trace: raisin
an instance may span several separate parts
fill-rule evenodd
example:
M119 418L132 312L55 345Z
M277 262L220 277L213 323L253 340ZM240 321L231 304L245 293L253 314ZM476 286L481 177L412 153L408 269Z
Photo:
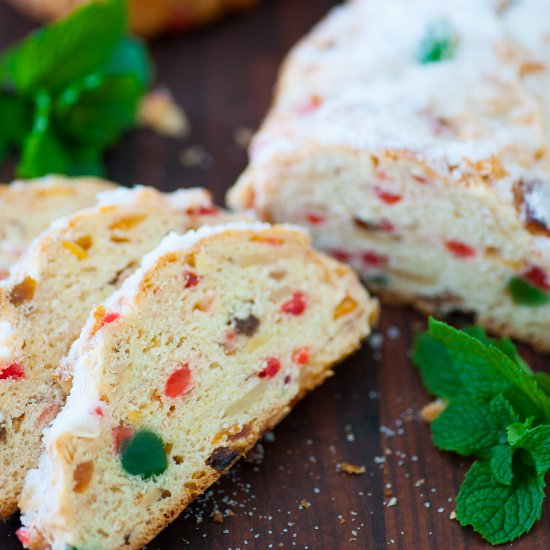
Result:
M245 335L250 337L254 335L257 331L260 325L260 320L256 317L251 314L247 318L241 319L235 318L233 321L236 333Z
M219 472L223 472L233 465L240 455L238 451L230 449L226 447L217 447L213 452L206 462L207 465Z
M6 441L7 437L7 431L4 427L0 427L0 443L2 443Z
M20 305L30 300L34 297L36 288L36 281L28 276L20 283L14 286L11 291L9 299L12 304L16 306Z

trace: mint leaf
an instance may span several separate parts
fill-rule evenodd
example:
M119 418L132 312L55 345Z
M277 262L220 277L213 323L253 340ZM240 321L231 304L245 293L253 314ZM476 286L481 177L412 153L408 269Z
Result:
M30 130L32 126L32 117L30 113L32 106L26 101L20 98L7 94L0 93L0 118L2 126L0 132L0 160L3 159L10 149L21 147L26 135Z
M0 81L21 93L28 94L40 88L55 92L69 85L72 81L92 72L107 62L115 47L126 31L127 27L127 14L125 0L100 0L83 6L75 11L71 15L33 33L20 45L10 49L0 60Z
M56 103L54 116L56 121L56 128L60 135L68 139L97 148L104 148L114 144L122 132L130 128L135 124L139 104L144 92L144 88L138 80L130 76L122 76L98 77L98 82L88 89L80 89L74 88L67 91L75 95L75 104L68 107L61 102Z
M447 19L438 19L429 24L423 37L419 45L417 56L419 62L423 64L438 62L454 57L458 44L458 36Z
M453 451L463 455L490 456L491 448L502 443L507 443L506 430L507 426L517 420L517 416L509 403L502 395L498 395L490 403L482 404L469 400L463 401L452 401L440 415L431 425L434 444L442 450Z
M501 484L493 475L488 461L482 460L474 463L466 475L457 498L457 518L462 526L470 525L492 544L500 544L514 540L531 529L534 523L541 517L545 483L543 479L531 468L515 468L514 477L510 485Z
M515 448L520 448L529 452L534 462L535 468L539 475L544 476L550 468L550 425L540 425L533 428L529 429L522 425L513 424L508 430L508 438L511 445Z
M39 177L45 174L69 174L69 159L63 146L52 131L48 123L44 128L41 127L34 130L27 137L23 145L22 156L19 164L17 168L17 177L28 179Z
M506 485L511 485L513 478L512 462L514 451L506 442L493 447L490 453L490 469L493 476L498 483Z
M539 387L547 396L550 396L550 375L540 371L534 373L533 376Z
M465 391L460 378L460 373L451 355L444 344L427 333L420 333L416 335L413 353L413 362L421 373L423 382L429 392L444 399L449 400L454 397L460 397Z
M508 338L497 339L489 337L482 327L476 325L474 326L463 327L462 331L487 345L492 345L496 347L506 355L525 371L531 374L534 373L520 355L514 343Z
M434 319L429 320L429 335L443 343L450 354L456 369L456 365L460 365L460 370L457 382L471 399L486 401L501 393L505 395L518 414L531 415L541 418L550 418L550 400L539 388L535 380L505 354L492 345L488 346L466 334Z
M537 307L550 303L550 293L545 292L536 287L521 277L512 277L508 284L508 290L513 300L516 304L528 307Z

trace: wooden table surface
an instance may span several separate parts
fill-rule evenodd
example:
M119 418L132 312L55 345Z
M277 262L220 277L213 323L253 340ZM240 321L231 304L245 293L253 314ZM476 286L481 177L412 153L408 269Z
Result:
M463 529L448 517L454 508L453 500L470 461L434 450L427 426L418 420L418 409L429 400L409 359L414 332L425 326L425 319L409 310L384 308L379 331L380 336L338 368L334 377L295 408L292 414L262 443L266 453L260 464L241 462L146 548L154 550L183 549L378 549L386 548L454 550L490 547L469 529ZM206 186L221 203L225 192L245 166L246 154L234 139L238 127L256 128L269 104L277 68L285 52L336 2L332 0L268 0L258 9L244 16L230 18L205 30L185 36L163 38L151 45L159 83L167 84L190 117L193 132L184 142L163 138L144 130L131 133L108 157L108 176L125 184L138 182L169 190L184 186ZM0 47L22 37L33 25L0 2ZM550 548L550 506L546 505L543 517L531 534L511 546L519 550ZM187 168L178 160L182 149L200 145L212 158L203 167ZM17 516L0 525L0 550L21 549L14 533L20 523ZM549 370L549 357L538 356L526 347L521 352L534 368ZM366 467L364 475L351 476L337 470L342 461ZM13 177L10 163L0 169L3 181ZM211 519L218 511L224 516L222 524ZM386 506L392 495L398 500L395 506Z

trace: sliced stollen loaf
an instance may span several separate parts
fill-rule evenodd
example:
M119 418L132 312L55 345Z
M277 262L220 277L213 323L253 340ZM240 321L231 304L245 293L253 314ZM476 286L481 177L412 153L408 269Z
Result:
M500 1L490 0L355 0L337 8L292 51L282 70L274 106L251 145L249 166L228 198L231 207L252 209L265 221L307 224L318 247L355 266L369 286L387 300L411 303L424 311L443 314L453 309L474 314L481 323L495 332L523 339L546 351L550 350L550 173L549 161L550 111L550 20L547 0Z
M130 14L130 25L133 32L146 36L152 36L166 30L177 31L184 31L213 20L227 12L245 9L259 2L258 0L129 0ZM8 0L11 4L32 16L45 20L55 19L68 14L72 10L92 0Z
M95 204L97 194L114 187L112 183L92 178L81 178L73 179L56 176L51 176L37 180L21 181L0 185L0 281L8 276L10 266L17 261L34 238L49 226L52 221L82 208Z
M307 391L313 389L332 373L331 367L357 348L377 315L377 303L370 299L350 268L312 250L307 234L290 227L240 223L201 229L182 236L170 235L143 262L142 267L111 298L92 313L80 337L73 346L67 362L75 380L66 405L45 435L45 450L38 469L29 473L21 500L24 527L17 532L20 539L27 548L61 550L68 548L140 549L253 445L261 434L281 420Z
M35 466L38 458L42 431L56 415L64 400L64 392L54 374L61 360L80 333L92 306L107 298L138 266L143 255L155 248L165 235L172 231L184 231L204 224L224 222L235 217L218 211L212 204L208 193L201 190L180 191L171 195L164 195L150 188L120 189L101 195L99 205L78 212L55 223L34 242L25 255L13 269L9 279L0 284L0 517L5 517L14 512L26 471Z

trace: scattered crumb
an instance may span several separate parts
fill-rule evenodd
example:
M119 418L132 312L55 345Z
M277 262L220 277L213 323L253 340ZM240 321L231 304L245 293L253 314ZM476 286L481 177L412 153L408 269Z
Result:
M414 487L419 487L425 484L425 478L421 478L417 480L414 485L416 486Z
M251 142L254 133L252 129L248 127L243 126L239 126L234 129L233 134L233 139L236 144L243 149L247 149Z
M367 469L363 466L359 466L345 462L344 462L338 465L339 469L347 474L352 475L360 475L365 473Z
M454 520L456 519L456 511L454 510L450 513L449 518L449 519Z
M368 341L369 344L372 350L378 350L382 348L384 342L384 338L382 334L378 333L375 332L369 336Z
M384 456L375 456L374 458L374 462L377 464L384 464L386 460Z
M209 168L212 164L212 157L201 145L195 145L190 147L183 150L180 154L179 159L182 164L187 167L199 167L205 169Z
M265 450L261 442L259 442L244 456L244 461L251 464L260 465L263 461L265 454Z
M170 91L166 87L161 87L148 94L143 100L140 106L139 113L139 121L141 125L149 128L161 135L170 137L181 138L186 137L190 132L190 124L186 114L183 110L175 101Z
M311 503L305 499L302 499L300 502L300 507L304 509L308 509L311 507Z
M386 506L389 507L393 507L397 505L397 498L394 496L392 496L389 500Z
M211 516L212 521L219 524L223 523L224 517L222 513L218 511L218 512L213 513Z
M446 403L441 399L436 399L436 400L426 405L421 409L420 414L421 417L424 422L432 422L437 419L446 407Z
M400 335L400 331L398 327L396 326L390 326L387 331L387 335L390 340L395 340L399 339Z
M341 517L338 520L339 525L343 525L348 521L345 518Z

